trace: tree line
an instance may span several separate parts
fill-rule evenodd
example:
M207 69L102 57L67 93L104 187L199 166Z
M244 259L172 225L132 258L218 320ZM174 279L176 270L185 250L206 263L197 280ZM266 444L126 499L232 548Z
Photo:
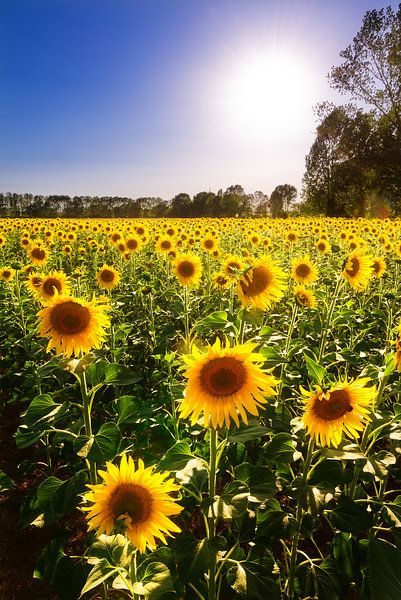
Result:
M333 67L328 76L331 87L346 95L351 102L338 106L324 101L316 107L316 114L319 121L316 131L316 137L307 157L302 194L302 212L332 216L384 216L401 214L401 3L396 12L390 7L379 10L370 10L364 15L362 25L352 42L339 56L344 60L339 66Z
M215 193L210 191L202 191L192 197L186 193L179 193L169 201L156 197L145 197L135 198L112 196L94 196L42 195L7 193L0 193L0 217L64 217L68 218L95 217L122 217L126 218L151 217L261 217L269 216L285 217L293 210L297 192L296 188L289 184L278 185L269 196L259 190L248 195L242 186L237 184Z

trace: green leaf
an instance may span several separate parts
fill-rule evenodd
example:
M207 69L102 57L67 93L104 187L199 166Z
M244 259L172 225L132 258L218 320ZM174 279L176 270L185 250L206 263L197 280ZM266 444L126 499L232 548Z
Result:
M254 466L248 463L244 463L235 468L235 475L238 480L246 484L249 489L249 493L248 500L252 502L262 502L273 496L277 493L276 480L276 475L268 467L262 466Z
M282 510L278 501L273 498L266 503L266 510L259 510L257 516L257 527L256 536L257 538L261 537L269 539L272 538L284 538L291 537L296 532L297 526L295 518L291 514L287 513Z
M344 496L339 499L338 507L332 512L332 519L335 527L342 531L351 533L355 535L367 531L373 524L373 518L372 513L368 512L367 507L352 501L349 497Z
M343 449L327 448L322 448L321 452L321 456L325 457L329 459L352 460L357 460L362 459L366 461L367 460L366 456L362 453L356 445L352 444L345 446L344 445Z
M241 426L229 432L228 439L229 442L242 442L242 443L256 439L260 439L270 431L267 428L260 425L257 419L250 419L248 425L242 423Z
M325 460L318 464L314 469L309 481L310 485L325 484L330 484L335 487L338 485L348 483L352 480L353 474L351 470L345 467L341 461L333 460Z
M100 559L100 561L94 566L90 572L86 582L83 588L82 587L80 598L87 592L97 587L102 583L107 580L118 575L119 571L118 567L111 564L105 559Z
M396 528L401 527L401 496L397 496L394 502L383 505L381 510L381 514L386 521L391 525Z
M115 423L111 422L109 423L104 423L100 428L98 433L94 437L93 443L89 451L88 456L89 460L96 462L103 462L107 460L113 460L119 451L121 442L121 434L119 429Z
M206 538L198 541L190 532L183 532L176 537L173 543L172 547L174 559L178 565L179 572L184 581L194 581L198 579L213 566L218 552L226 549L226 539L220 536L216 536L210 540Z
M237 564L237 566L231 568L227 573L227 580L235 592L241 596L253 600L280 600L282 597L279 585L273 578L271 572L271 561L267 566L266 562L262 559L261 563L250 561L243 561Z
M201 493L207 481L208 476L208 472L206 467L202 460L196 458L189 461L184 468L176 472L176 478L182 485L194 488L198 493Z
M64 542L63 538L57 537L48 544L41 553L35 565L33 577L40 580L52 583L55 574L58 561L65 555L63 550Z
M16 440L16 444L19 449L24 449L29 447L36 443L41 437L44 431L47 427L44 424L43 428L31 430L25 425L21 425L17 430L15 438Z
M143 596L152 600L157 600L162 596L170 592L174 592L174 587L171 575L169 569L164 563L158 562L151 562L146 564L141 564L138 569L137 575L140 580L133 584L133 589L134 593Z
M4 492L16 487L14 482L11 480L7 474L0 470L0 493Z
M196 331L200 333L210 332L212 330L218 331L219 330L223 330L229 325L227 313L224 311L215 311L204 318L196 322L195 327Z
M29 427L33 427L39 422L44 421L48 422L58 413L62 405L54 402L50 394L44 394L35 397L29 406L22 418L23 423Z
M295 451L295 443L292 437L289 433L281 432L276 434L264 449L264 456L270 461L277 463L282 463L289 464L300 458L301 454Z
M306 355L304 355L305 360L308 374L310 380L315 383L320 385L326 375L326 369L320 365L312 359Z
M142 380L143 376L133 371L127 366L116 363L111 363L106 366L105 373L105 378L104 383L107 385L129 385L134 384Z
M119 398L117 402L118 419L117 424L122 425L137 423L149 418L152 414L152 407L139 398L132 396L126 395Z
M43 481L28 500L24 502L22 507L19 525L23 528L31 524L41 516L41 523L46 526L49 525L71 511L79 504L80 500L79 495L84 492L87 479L87 474L86 470L81 470L68 480L63 481L53 476L49 477Z
M368 562L370 587L372 595L372 600L394 600L401 597L401 550L395 546L383 540L372 537L370 537L368 547Z
M196 458L191 451L190 445L186 441L181 441L174 444L166 453L161 459L158 466L162 470L168 470L179 471L185 467L190 460Z
M246 512L248 502L249 488L240 481L232 481L226 485L221 495L215 497L215 501L213 505L216 516L226 519L231 519L235 517L239 517Z
M76 600L80 597L80 593L89 573L90 567L80 560L74 560L67 556L63 556L57 563L52 583L56 593L57 600Z
M333 541L333 551L338 570L349 582L354 581L359 582L361 578L361 570L359 546L349 533L340 532L335 534Z
M314 565L305 568L304 583L304 593L311 597L316 598L317 595L318 600L338 600L339 597L337 591L338 588L337 583L333 577L320 566Z

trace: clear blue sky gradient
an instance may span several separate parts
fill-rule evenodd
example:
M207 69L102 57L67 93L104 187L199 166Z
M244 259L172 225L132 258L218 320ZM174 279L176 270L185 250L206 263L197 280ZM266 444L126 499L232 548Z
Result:
M314 120L312 104L327 99L341 100L328 86L326 75L331 66L340 62L338 53L351 42L367 10L391 4L370 0L0 0L0 191L99 195L158 196L168 199L183 190L191 194L203 190L223 188L240 182L248 192L259 190L270 193L277 183L292 183L300 189L305 157L313 140ZM231 128L224 118L223 85L226 75L249 51L267 47L272 43L284 46L307 63L315 83L308 120L292 133L256 143Z

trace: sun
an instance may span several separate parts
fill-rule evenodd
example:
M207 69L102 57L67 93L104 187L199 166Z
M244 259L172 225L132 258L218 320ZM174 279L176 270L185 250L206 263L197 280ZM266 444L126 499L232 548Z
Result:
M280 132L286 134L304 125L310 118L310 108L313 96L312 71L307 59L303 59L301 53L294 50L288 51L276 48L271 50L256 52L243 56L239 62L231 69L227 78L226 95L226 114L232 127L241 129L244 135L255 137L270 135Z

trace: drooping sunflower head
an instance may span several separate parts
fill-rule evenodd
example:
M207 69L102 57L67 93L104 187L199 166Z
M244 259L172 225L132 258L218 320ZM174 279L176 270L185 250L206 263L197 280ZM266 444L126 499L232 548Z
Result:
M99 305L95 299L90 302L72 297L56 296L46 307L39 311L38 315L40 319L39 332L40 337L49 338L47 350L54 348L57 354L63 353L68 357L88 352L92 349L100 347L106 336L105 329L111 324L106 313L107 308L103 305Z
M38 273L33 272L29 274L25 283L26 286L29 291L30 292L36 295L41 284L42 283L43 275L39 273Z
M229 287L230 283L230 281L228 277L225 273L221 272L216 272L212 274L212 279L214 287L222 289Z
M239 427L239 418L248 423L247 413L257 416L261 406L266 403L266 398L275 395L274 387L278 382L272 375L261 370L264 360L262 355L254 352L256 345L252 343L248 343L231 347L227 344L223 348L218 338L215 343L204 352L194 347L193 354L184 356L183 359L188 368L184 374L188 381L183 401L180 406L179 410L183 418L191 417L191 423L195 424L202 413L204 420L204 426L216 428L225 425L229 428L231 418Z
M269 256L262 256L256 260L250 269L243 274L238 283L237 288L237 292L241 302L244 307L253 306L262 310L268 309L272 303L281 299L284 295L286 274L276 264Z
M4 281L9 282L13 280L15 276L15 271L13 268L9 267L4 267L0 269L0 280Z
M68 277L62 272L58 271L54 271L47 275L42 277L40 284L36 290L39 297L43 301L48 301L58 295L68 295L69 291L69 284Z
M31 246L28 252L28 257L31 262L37 266L41 266L47 262L48 258L48 253L46 248L40 245L35 245Z
M343 277L348 281L352 288L358 291L363 291L366 287L373 273L373 262L371 257L359 248L350 254L345 261L342 273Z
M383 258L379 257L372 258L373 262L373 275L377 278L381 278L385 272L387 267L386 263Z
M316 300L315 296L312 291L308 290L305 286L300 285L295 287L294 292L295 297L298 305L304 308L314 308L316 305Z
M119 467L107 461L105 471L99 471L99 475L103 480L103 484L89 485L90 491L83 496L92 505L83 507L87 514L88 526L89 530L97 530L98 535L104 533L110 535L114 527L119 524L123 526L127 537L142 554L148 546L153 551L157 544L155 538L159 539L166 545L166 537L181 531L179 527L169 519L170 516L179 514L183 509L170 494L177 491L181 488L169 477L169 473L154 472L154 467L145 468L143 461L139 459L137 467L131 457L123 455Z
M323 391L320 386L316 386L314 392L302 391L305 399L306 407L302 420L303 425L307 428L308 434L313 437L323 446L339 446L344 433L355 439L359 438L359 433L370 419L369 412L376 394L375 386L366 386L370 382L369 378L361 378L352 382L339 382L329 390Z
M181 254L173 261L174 273L181 286L188 287L197 286L201 280L202 272L202 264L200 258L194 254Z
M309 255L307 255L293 261L291 274L294 280L299 283L310 284L316 281L318 276L318 272L316 264L310 259Z
M119 272L109 265L104 264L101 269L97 272L96 277L97 283L100 288L110 290L115 288L119 284L120 280L120 276Z
M229 279L234 280L238 278L239 274L243 271L245 267L245 263L242 258L236 255L228 255L224 261L223 266L223 270L225 274Z

